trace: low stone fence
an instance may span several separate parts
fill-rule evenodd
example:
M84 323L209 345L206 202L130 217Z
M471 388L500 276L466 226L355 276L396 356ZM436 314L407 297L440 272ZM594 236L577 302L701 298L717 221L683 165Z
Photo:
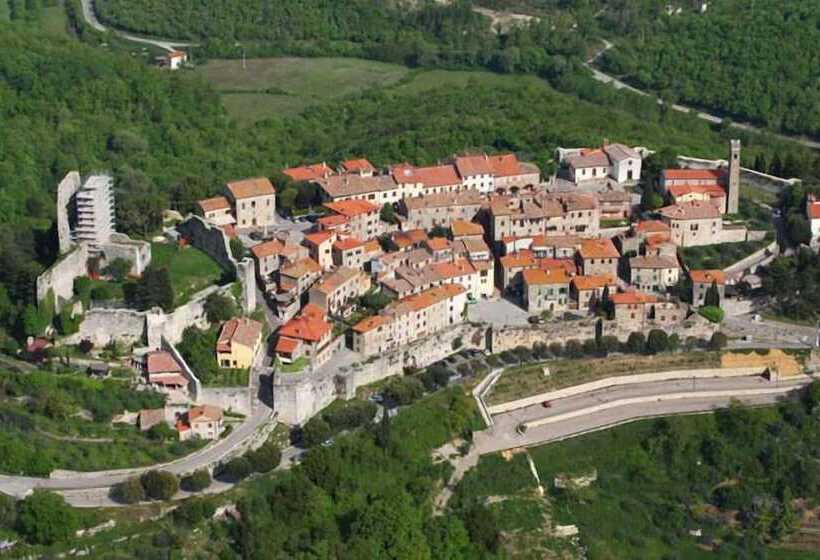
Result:
M685 370L672 370L663 372L629 375L606 378L574 386L547 392L489 407L490 414L494 415L538 404L546 400L554 400L571 397L607 388L626 385L683 379L727 378L734 377L760 375L766 371L766 367L744 367L740 368L720 368Z
M756 186L780 189L802 182L797 178L784 178L768 174L747 168L741 167L741 179ZM678 162L681 167L695 169L714 169L728 167L728 161L721 159L714 160L704 159L686 156L678 156Z
M731 274L742 272L748 268L759 265L768 258L776 257L779 253L779 246L776 240L765 247L755 252L725 268L724 273Z

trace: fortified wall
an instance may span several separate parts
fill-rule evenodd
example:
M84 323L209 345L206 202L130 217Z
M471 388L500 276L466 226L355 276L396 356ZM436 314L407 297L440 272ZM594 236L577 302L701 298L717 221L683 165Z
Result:
M37 301L40 302L44 300L50 290L54 293L56 312L60 309L64 303L70 300L74 294L73 287L75 278L86 275L87 271L87 262L89 257L88 248L85 244L69 248L69 252L61 256L57 262L39 276L36 281Z

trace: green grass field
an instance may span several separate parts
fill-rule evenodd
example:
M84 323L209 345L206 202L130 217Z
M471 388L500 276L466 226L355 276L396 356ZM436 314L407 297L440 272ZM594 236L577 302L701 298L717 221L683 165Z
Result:
M279 58L248 59L244 70L241 60L212 60L195 71L214 86L222 95L223 101L230 114L243 124L249 124L268 117L298 114L307 107L376 87L389 86L396 83L410 71L406 68L398 65L348 58L302 58L285 57Z
M681 353L660 354L652 356L629 355L575 360L554 360L512 367L506 370L499 379L488 396L488 404L495 405L548 391L555 390L608 377L703 367L720 367L719 354L711 352L689 352ZM545 366L550 368L550 377L545 377L543 371Z
M222 276L223 272L219 265L205 253L193 247L186 247L179 250L175 245L154 243L152 247L152 265L163 267L168 266L175 295L175 306L183 305L195 294L208 286L217 284Z

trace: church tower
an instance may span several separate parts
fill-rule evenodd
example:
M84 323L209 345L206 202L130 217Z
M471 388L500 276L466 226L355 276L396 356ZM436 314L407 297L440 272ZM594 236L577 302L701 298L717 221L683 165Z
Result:
M737 139L730 140L731 147L730 153L727 188L727 204L726 213L731 214L737 214L739 210L740 180L741 156L741 141Z

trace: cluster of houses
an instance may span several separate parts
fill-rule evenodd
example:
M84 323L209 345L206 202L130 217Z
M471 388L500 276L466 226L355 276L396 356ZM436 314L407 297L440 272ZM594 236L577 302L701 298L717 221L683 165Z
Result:
M307 231L281 230L250 247L260 285L283 324L276 334L274 349L281 363L308 362L318 367L344 345L368 357L394 349L463 321L469 303L501 295L512 299L533 314L574 312L578 314L593 313L604 299L612 306L614 319L635 327L676 324L690 309L668 293L688 273L696 306L710 287L726 285L725 274L714 270L683 270L677 258L678 248L717 243L723 240L723 215L738 213L740 144L733 140L727 169L667 169L659 180L668 193L669 204L650 217L637 210L639 197L629 189L640 180L644 151L606 142L601 148L558 150L563 188L554 188L555 181L542 182L537 166L519 161L515 154L458 156L437 166L419 167L406 163L379 168L365 159L346 160L336 168L320 163L282 170L292 182L315 184L324 200L324 212ZM268 179L260 178L228 183L224 196L198 202L201 216L233 234L244 229L265 229L275 222L275 189ZM361 296L377 292L391 301L375 314L362 317ZM356 312L346 341L333 328ZM601 224L612 218L629 219L628 226L613 228Z

